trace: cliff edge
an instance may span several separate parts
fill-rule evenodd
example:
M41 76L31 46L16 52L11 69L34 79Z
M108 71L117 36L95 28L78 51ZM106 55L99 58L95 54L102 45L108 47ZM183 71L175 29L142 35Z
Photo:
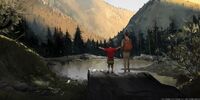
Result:
M162 84L158 81L151 75L147 73L142 72L134 73L130 73L108 74L105 72L96 71L94 72L88 71L88 98L89 96L88 100L159 100L163 98L177 98L184 97L180 91L174 87Z

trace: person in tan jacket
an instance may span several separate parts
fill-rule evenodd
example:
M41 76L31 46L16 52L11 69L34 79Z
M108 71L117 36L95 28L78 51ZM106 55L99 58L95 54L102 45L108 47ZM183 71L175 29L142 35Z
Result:
M129 73L130 71L130 55L133 47L132 42L132 41L129 36L128 32L127 31L124 35L124 38L121 43L122 52L124 63L124 72L127 72L127 69Z

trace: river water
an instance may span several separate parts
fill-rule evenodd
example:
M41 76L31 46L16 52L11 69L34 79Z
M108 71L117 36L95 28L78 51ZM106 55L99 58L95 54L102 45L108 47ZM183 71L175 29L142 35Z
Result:
M107 70L107 65L105 57L103 60L103 58L101 59L90 59L86 60L76 59L66 63L62 64L59 63L54 61L54 66L52 66L54 72L56 72L59 76L63 77L67 77L78 80L86 80L87 78L87 73L89 69L92 70ZM158 80L162 83L165 84L173 86L177 85L176 84L176 79L173 78L168 76L161 76L155 73L149 72L147 73L149 73L155 77ZM153 63L154 62L142 60L131 60L130 63L130 68L136 69L138 68L147 67ZM122 71L123 65L123 60L121 59L115 59L114 69L114 73L123 73L123 69ZM131 70L132 73L136 72L136 70ZM137 71L138 73L138 70Z

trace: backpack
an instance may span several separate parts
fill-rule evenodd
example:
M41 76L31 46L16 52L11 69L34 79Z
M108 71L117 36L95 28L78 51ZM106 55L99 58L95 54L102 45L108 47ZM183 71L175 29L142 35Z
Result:
M125 40L124 38L123 45L123 51L131 51L133 47L132 42L129 38L129 40Z

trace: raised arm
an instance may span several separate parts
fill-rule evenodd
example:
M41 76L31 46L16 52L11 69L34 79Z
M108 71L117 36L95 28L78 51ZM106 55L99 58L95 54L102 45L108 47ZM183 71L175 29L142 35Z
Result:
M104 48L100 47L99 48L99 49L104 50Z
M120 46L116 48L117 50L121 48L121 46Z

